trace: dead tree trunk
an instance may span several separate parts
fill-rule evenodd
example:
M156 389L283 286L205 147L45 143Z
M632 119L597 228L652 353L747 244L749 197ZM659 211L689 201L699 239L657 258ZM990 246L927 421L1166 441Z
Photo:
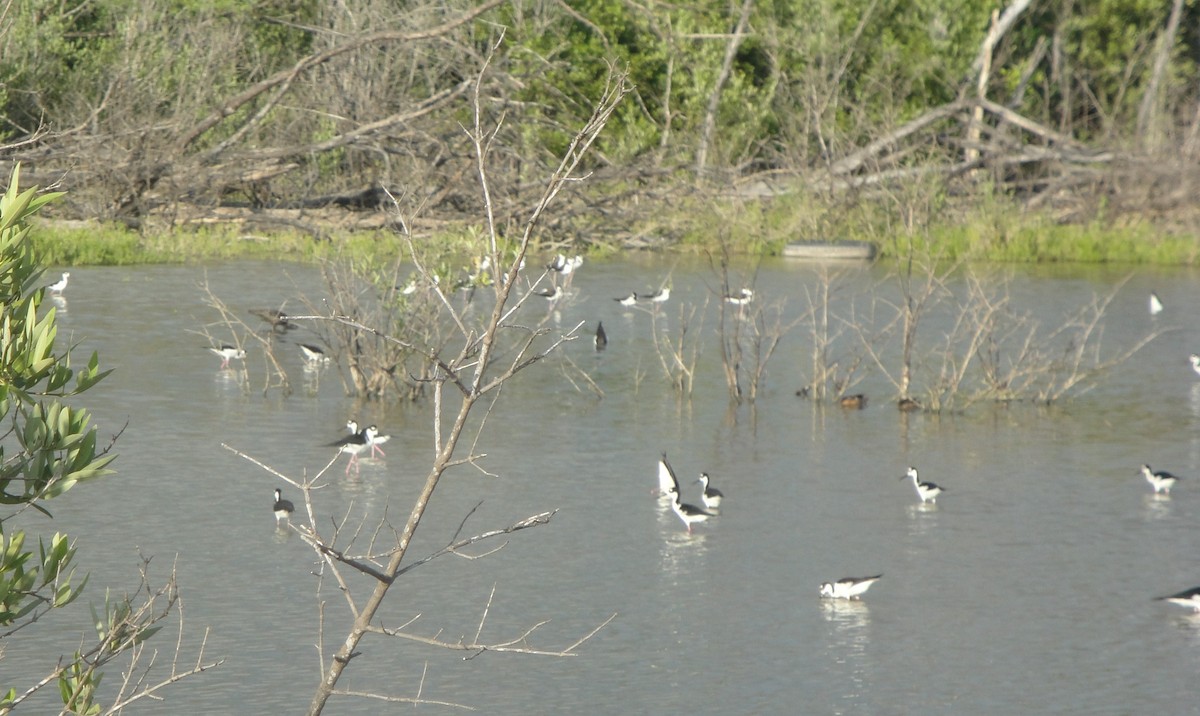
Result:
M710 96L702 127L700 141L696 151L695 174L698 181L703 174L706 167L708 154L716 124L718 110L722 91L732 72L732 65L745 34L754 0L744 0L738 22L728 42L720 73Z

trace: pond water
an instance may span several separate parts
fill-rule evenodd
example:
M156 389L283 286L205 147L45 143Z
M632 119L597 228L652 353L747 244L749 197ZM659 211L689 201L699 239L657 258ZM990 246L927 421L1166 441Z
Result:
M383 624L453 641L477 634L486 642L510 641L538 622L529 646L563 649L615 613L615 619L568 658L486 652L473 658L407 641L368 636L342 682L346 689L467 704L483 712L924 714L1005 713L1193 713L1200 658L1200 617L1154 598L1200 584L1200 381L1186 359L1200 344L1200 284L1195 273L1067 269L1015 274L1009 300L1050 327L1095 295L1120 287L1105 316L1100 350L1113 354L1155 328L1164 333L1084 394L1053 408L977 406L954 415L899 414L891 385L869 366L853 390L870 396L864 410L844 410L796 397L811 367L811 338L801 324L780 342L756 405L730 408L723 378L712 302L691 323L700 343L694 394L682 401L663 376L651 335L677 336L682 305L702 306L719 282L705 264L653 258L583 264L554 326L586 321L585 336L510 384L475 447L488 474L467 465L446 474L410 551L414 560L444 546L476 505L463 533L481 533L547 510L558 510L550 525L512 536L503 549L483 559L441 558L405 576L388 595ZM329 582L318 596L315 555L294 533L277 529L270 508L276 486L299 504L297 491L220 446L227 443L298 479L324 467L351 416L392 436L385 458L365 462L357 477L335 464L314 500L320 524L366 522L359 551L384 512L401 525L428 467L433 445L430 403L363 403L345 396L337 365L288 397L262 390L264 360L251 347L245 391L195 332L217 317L203 302L202 279L237 312L323 293L316 271L291 265L234 263L210 267L73 268L60 334L116 371L80 402L93 410L103 440L121 430L115 475L53 501L54 520L22 517L26 526L80 537L79 563L93 574L82 605L12 642L0 665L4 683L22 683L77 647L90 622L86 603L135 586L139 553L152 556L151 579L176 567L183 596L187 654L209 628L206 657L226 659L221 667L165 691L166 702L140 705L142 713L300 713L319 679L318 629L323 603L328 653L345 633L347 606ZM697 502L700 470L727 496L720 514L691 533L650 494L664 450L681 477L686 502ZM786 298L790 317L803 311L821 273L805 263L768 262L744 271L763 303ZM885 266L840 268L841 314L892 284ZM859 603L821 600L816 591L824 580L884 574ZM658 316L622 308L611 298L657 287L670 275L673 294ZM1186 477L1169 497L1155 498L1136 470L1142 462ZM921 506L903 476L909 464L948 489L935 505ZM326 713L372 714L401 706L341 696ZM918 349L936 358L941 327L925 325ZM596 355L589 334L603 319L609 348ZM285 365L303 385L300 351L284 349ZM572 380L574 366L586 370L604 397ZM1146 308L1152 288L1168 308L1153 320ZM546 307L532 303L524 310L532 322Z

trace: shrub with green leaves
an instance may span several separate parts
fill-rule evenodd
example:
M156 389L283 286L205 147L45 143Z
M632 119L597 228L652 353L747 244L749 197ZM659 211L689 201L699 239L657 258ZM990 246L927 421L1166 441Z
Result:
M33 545L25 530L11 528L15 516L31 508L49 517L46 503L81 482L109 473L107 467L115 456L96 449L96 435L88 411L65 404L64 400L88 390L105 376L94 353L84 368L72 368L70 351L57 349L56 309L44 306L44 269L30 249L29 219L60 194L18 189L20 167L14 168L7 191L0 198L0 423L5 427L0 433L0 660L4 654L4 640L78 597L87 579L75 580L75 544L60 532ZM68 713L91 713L91 695L99 681L93 652L64 659L51 681L58 681ZM29 691L0 687L0 713L7 713L29 695Z

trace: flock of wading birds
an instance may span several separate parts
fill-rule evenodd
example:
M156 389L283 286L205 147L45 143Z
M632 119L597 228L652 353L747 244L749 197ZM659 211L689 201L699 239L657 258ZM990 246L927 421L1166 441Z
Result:
M659 462L657 492L691 533L693 525L717 516L724 494L711 485L711 477L703 471L697 481L700 485L703 507L682 502L678 479L664 452ZM359 456L370 449L371 456L384 453L380 447L390 436L380 434L375 425L360 429L357 422L352 419L347 422L348 435L327 445L349 455L346 474L353 466L357 472ZM821 584L818 591L821 598L858 600L882 575L848 577ZM1153 470L1149 464L1142 464L1139 471L1157 495L1168 496L1180 478L1170 472ZM946 489L929 481L921 481L916 467L909 467L901 480L911 480L921 504L933 504ZM1200 585L1159 599L1200 612ZM568 278L582 263L582 257L567 258L559 254L545 267L553 275ZM664 286L651 294L633 294L613 299L625 307L640 301L660 303L669 299L669 287ZM300 343L306 367L314 367L328 363L330 359L318 345ZM273 509L277 524L290 519L295 506L276 488ZM245 358L245 350L227 344L207 349L222 358L221 369L228 368L231 360ZM253 309L252 313L260 316L274 327L292 328L285 313L270 309ZM728 303L741 306L753 301L753 291L744 288L724 298ZM563 296L564 289L556 279L550 288L538 290L535 294L554 302ZM68 284L70 273L64 272L59 281L45 287L50 294L61 298ZM1163 313L1164 304L1155 292L1149 296L1149 310L1152 317ZM595 341L596 350L603 350L608 341L602 323L597 326ZM1193 370L1200 376L1200 353L1188 356ZM848 396L857 404L847 405L843 399L844 407L865 407L864 396ZM407 286L403 292L411 293Z
M704 522L717 515L725 495L711 485L711 477L706 473L700 473L702 507L681 502L679 481L664 452L659 462L657 492L661 500L667 500L672 510L686 526L690 534L693 524ZM822 598L852 600L858 600L883 574L864 577L848 577L820 584L818 592ZM1149 484L1155 495L1169 497L1171 489L1179 482L1180 477L1168 471L1154 471L1149 464L1142 464L1138 471ZM901 480L911 480L920 504L936 504L936 500L947 489L932 482L920 480L918 470L910 466ZM1200 615L1200 585L1183 591L1155 599L1188 608ZM1163 312L1163 303L1155 293L1150 294L1149 307L1152 317ZM856 402L848 404L843 400L843 407L861 408L865 406L865 396L848 396ZM1200 354L1191 354L1189 358L1194 371L1200 376Z
M709 474L703 471L698 479L703 507L682 502L679 481L664 452L659 462L657 492L691 534L693 525L718 515L724 494L712 486ZM349 435L327 445L350 455L346 473L352 465L357 471L359 455L369 449L372 455L383 452L378 446L389 439L373 425L360 430L356 421L347 421ZM820 597L830 599L859 600L883 574L863 577L848 577L820 584L818 591ZM1180 478L1170 472L1153 470L1150 465L1144 464L1138 469L1156 495L1168 496ZM911 480L920 504L934 504L946 488L920 479L917 468L909 467L901 480ZM1200 585L1178 593L1156 598L1200 612ZM664 287L650 295L631 294L614 299L626 307L640 300L660 303L669 297L669 288ZM566 259L561 254L546 267L549 271L568 275L583 262L581 257ZM299 344L307 365L326 364L330 360L317 345ZM274 508L277 523L289 517L294 510L294 503L282 498L280 490L276 488ZM223 358L222 367L227 367L230 359L244 359L245 351L229 346L209 349ZM277 311L254 309L274 326L287 325L287 316ZM753 300L753 293L749 288L725 297L730 304L744 305ZM555 282L552 288L535 292L552 302L561 297L563 289ZM1152 316L1158 316L1165 307L1155 292L1150 294L1149 309ZM597 350L604 350L607 340L602 323L596 328L595 343ZM864 408L867 399L863 396L848 396L855 403L842 402L843 407ZM60 296L70 274L64 273L60 281L47 288ZM1193 369L1200 376L1200 354L1191 354L1189 358Z

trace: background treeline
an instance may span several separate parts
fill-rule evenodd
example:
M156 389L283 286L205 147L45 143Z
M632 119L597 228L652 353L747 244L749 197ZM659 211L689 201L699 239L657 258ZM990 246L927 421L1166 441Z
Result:
M686 4L633 0L516 0L413 2L388 0L23 0L3 3L0 49L0 159L23 162L29 180L70 190L57 216L120 222L138 228L233 220L323 233L336 226L382 226L396 196L408 227L431 230L480 215L470 143L463 129L476 90L498 128L490 151L494 199L501 212L527 208L614 72L626 72L636 91L618 109L590 162L593 180L578 185L548 233L557 239L645 245L711 227L713 212L756 216L732 231L819 234L850 216L879 216L912 229L947 215L953 206L999 197L1067 223L1134 215L1190 229L1200 135L1200 14L1194 0L1018 0L1005 8L983 0L703 0Z

